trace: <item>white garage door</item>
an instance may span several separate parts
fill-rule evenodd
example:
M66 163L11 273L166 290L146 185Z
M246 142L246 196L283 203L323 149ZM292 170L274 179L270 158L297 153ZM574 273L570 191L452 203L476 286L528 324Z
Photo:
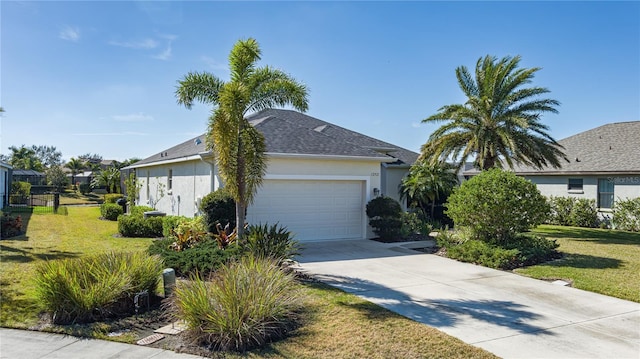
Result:
M247 214L248 221L253 224L266 223L273 224L277 222L285 226L295 234L295 238L300 241L313 240L356 238L363 238L364 200L364 181L294 180L265 180Z

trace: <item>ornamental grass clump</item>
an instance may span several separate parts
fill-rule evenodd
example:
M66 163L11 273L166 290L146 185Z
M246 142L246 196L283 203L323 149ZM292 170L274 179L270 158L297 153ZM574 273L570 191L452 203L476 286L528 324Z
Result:
M110 317L131 313L134 308L133 298L138 292L147 291L151 296L155 292L163 267L162 261L159 256L149 256L142 252L128 253L121 253L111 252L74 259L57 260L44 262L36 267L35 286L37 297L56 324L82 323L95 321Z
M251 256L245 256L237 261L221 268L209 283L195 276L190 280L179 285L175 291L174 304L178 318L186 321L189 335L196 341L216 350L243 351L262 346L271 341L281 338L295 325L298 311L301 306L301 293L293 275L282 272L275 260Z
M275 260L280 264L292 259L299 254L300 247L298 242L294 239L294 235L287 228L276 223L272 225L265 224L261 225L252 225L248 227L246 239L242 244L247 251L257 257L271 258Z

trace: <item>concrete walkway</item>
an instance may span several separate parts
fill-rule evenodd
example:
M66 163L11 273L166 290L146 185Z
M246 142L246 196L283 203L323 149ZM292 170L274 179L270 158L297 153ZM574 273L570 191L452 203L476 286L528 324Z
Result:
M56 358L65 359L101 359L111 358L134 359L195 359L201 357L192 355L176 353L172 351L135 345L92 339L84 339L58 334L12 329L0 328L0 359L52 359Z
M485 349L504 358L640 358L640 304L529 278L506 272L481 267L407 249L402 243L385 244L367 240L319 242L305 243L299 262L302 269L326 283L354 294L414 320L439 329L468 343Z

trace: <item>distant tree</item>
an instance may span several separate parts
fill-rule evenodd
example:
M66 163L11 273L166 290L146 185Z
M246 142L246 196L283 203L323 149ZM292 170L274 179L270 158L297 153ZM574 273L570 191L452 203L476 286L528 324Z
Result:
M85 153L87 154L79 155L78 158L86 163L86 168L90 170L95 172L100 171L101 167L100 168L103 158L101 155L97 154Z
M25 146L24 144L19 147L14 146L8 147L11 152L9 156L9 164L15 169L34 170L40 172L44 170L44 166L34 150Z
M134 157L124 160L126 161L122 161L124 162L114 161L113 166L119 169L121 169L125 167L127 167L141 160L141 159Z
M32 144L31 148L36 154L42 164L43 164L45 168L49 168L54 166L58 166L62 164L62 153L57 150L55 146L51 146L41 145L37 146Z
M230 81L225 82L209 72L189 73L179 80L176 95L178 103L190 109L195 101L213 106L213 111L209 121L207 140L208 147L213 150L225 185L236 202L236 226L238 237L243 237L246 207L251 203L266 170L266 164L264 136L249 124L245 116L253 112L275 107L290 105L301 111L306 111L308 104L306 87L282 71L268 67L255 67L262 54L256 39L250 39L237 41L229 54Z
M497 59L488 55L476 61L475 80L465 66L457 67L456 74L459 85L467 98L464 104L445 105L438 112L422 121L426 123L447 122L431 134L426 144L422 146L422 156L431 160L432 164L449 158L463 165L469 157L475 157L474 164L476 168L483 170L502 166L502 160L511 168L517 163L541 168L549 165L559 169L562 160L567 160L561 146L547 133L548 127L540 122L540 118L543 113L557 113L558 100L539 97L549 92L548 88L538 87L526 87L540 68L518 68L520 56Z
M64 188L68 183L68 179L66 175L61 166L52 166L46 170L46 174L47 184L55 187L57 192L62 192Z
M109 167L109 168L102 170L92 179L91 183L91 187L94 188L105 186L107 193L118 193L118 190L120 182L120 170L115 167Z
M402 199L408 199L412 205L420 208L425 214L427 213L426 206L430 203L430 218L434 217L435 204L437 200L448 195L458 183L458 181L454 166L443 162L433 164L423 160L417 162L411 166L409 173L402 181L400 185L400 195Z
M65 165L65 167L69 169L71 172L72 178L71 180L72 184L75 184L75 175L76 175L83 172L86 167L86 162L83 161L79 159L75 158L72 157Z

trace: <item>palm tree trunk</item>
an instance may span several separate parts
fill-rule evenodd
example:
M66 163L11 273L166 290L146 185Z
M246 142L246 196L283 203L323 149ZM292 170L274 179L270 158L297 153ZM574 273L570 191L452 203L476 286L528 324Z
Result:
M243 143L242 138L243 124L243 120L241 117L238 121L238 129L237 138L238 142L237 151L236 184L237 182L238 197L236 200L236 222L237 238L240 239L244 236L244 232L246 201L245 165L243 153Z
M435 204L435 200L434 199L431 203L431 219L434 219Z

